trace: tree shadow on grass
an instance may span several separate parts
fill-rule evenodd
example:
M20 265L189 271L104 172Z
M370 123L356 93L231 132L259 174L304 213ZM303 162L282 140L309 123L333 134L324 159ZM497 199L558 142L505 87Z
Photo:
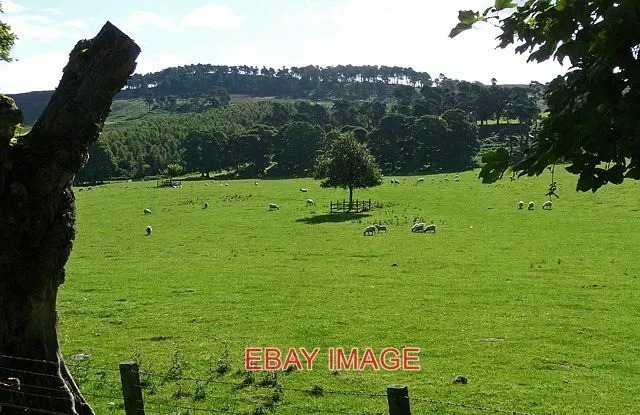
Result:
M351 221L357 220L369 217L371 214L355 213L329 213L331 214L326 214L303 218L296 220L296 222L300 222L308 224L335 223Z

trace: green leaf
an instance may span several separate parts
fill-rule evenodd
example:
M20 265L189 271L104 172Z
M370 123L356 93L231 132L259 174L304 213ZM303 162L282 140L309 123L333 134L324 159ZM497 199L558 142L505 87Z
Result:
M458 18L460 22L469 25L471 25L477 22L480 18L479 13L475 11L469 10L460 10L459 13Z
M453 38L465 31L472 28L472 25L463 23L458 23L451 31L449 35L450 38Z
M518 6L512 1L510 0L495 0L494 7L497 11L502 10L508 8L514 8Z
M479 177L483 183L493 183L501 178L509 166L509 154L507 150L503 148L500 148L495 151L484 154L482 158L482 162L485 163L480 172Z
M567 0L557 0L556 7L556 8L558 11L562 11L566 8L567 4Z

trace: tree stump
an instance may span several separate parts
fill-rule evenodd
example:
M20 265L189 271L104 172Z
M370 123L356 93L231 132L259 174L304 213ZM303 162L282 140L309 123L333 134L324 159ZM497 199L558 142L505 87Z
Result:
M11 142L16 126L22 118L13 101L6 97L0 98L0 414L48 413L89 414L94 413L82 396L65 365L58 343L56 302L58 289L65 279L64 267L71 251L75 233L75 198L71 187L75 175L88 160L89 146L97 140L109 112L114 95L119 92L135 69L139 48L132 40L108 21L94 39L79 41L72 51L59 85L41 116L29 133Z

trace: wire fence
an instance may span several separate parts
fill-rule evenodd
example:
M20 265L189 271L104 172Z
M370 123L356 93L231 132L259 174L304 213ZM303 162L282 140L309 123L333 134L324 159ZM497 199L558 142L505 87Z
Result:
M333 390L317 385L306 388L285 385L275 372L263 372L261 380L256 380L253 372L235 373L243 378L237 380L223 379L218 376L195 377L173 372L156 372L152 370L139 370L137 364L133 363L136 381L126 386L122 363L120 368L90 366L88 362L59 362L24 358L0 354L0 408L5 407L29 413L59 415L71 413L61 408L69 407L73 399L60 375L66 365L77 379L85 399L94 407L101 409L95 413L110 413L175 415L200 414L261 415L274 412L289 413L366 415L401 415L437 413L447 413L452 410L468 413L488 413L518 415L536 415L528 412L495 408L483 405L409 396L408 388L388 387L385 393L351 390ZM127 400L129 386L140 392L132 403L143 411L131 412L131 399ZM173 392L166 391L167 387L173 388Z

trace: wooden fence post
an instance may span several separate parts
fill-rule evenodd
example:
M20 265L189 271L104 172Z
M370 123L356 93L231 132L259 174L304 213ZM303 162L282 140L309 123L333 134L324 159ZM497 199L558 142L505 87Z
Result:
M122 388L126 415L145 415L144 406L140 381L138 364L134 362L123 362L119 364Z
M389 410L389 415L410 415L410 403L408 393L408 386L404 385L389 385L387 389L387 393Z

